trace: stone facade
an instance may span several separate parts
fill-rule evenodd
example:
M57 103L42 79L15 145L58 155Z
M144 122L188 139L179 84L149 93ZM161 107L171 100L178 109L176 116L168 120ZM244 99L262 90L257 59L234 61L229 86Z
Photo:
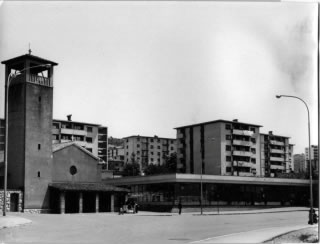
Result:
M6 206L6 211L12 211L23 212L23 192L19 190L10 190L6 191L6 199L7 197ZM2 190L0 190L0 208L1 212L3 208L4 195L4 191ZM18 194L18 196L16 204L12 202L11 197L14 194ZM14 205L16 206L13 206Z

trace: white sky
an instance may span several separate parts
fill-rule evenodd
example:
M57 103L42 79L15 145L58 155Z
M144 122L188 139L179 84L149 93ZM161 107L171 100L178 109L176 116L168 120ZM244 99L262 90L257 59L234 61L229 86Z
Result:
M291 143L295 144L295 153L301 153L308 144L306 108L300 101L286 98L276 99L275 94L286 94L302 97L309 105L311 116L311 144L317 144L318 124L317 115L317 5L313 3L277 3L183 2L178 1L128 2L74 2L4 2L0 9L0 61L27 53L29 43L31 43L32 54L60 63L55 69L54 86L54 119L66 119L66 114L73 114L72 120L106 125L109 129L109 136L122 137L139 134L149 136L176 137L175 127L218 119L232 120L263 125L261 131L265 133L271 130L276 134L291 137ZM0 117L4 118L4 68L1 64L0 73Z

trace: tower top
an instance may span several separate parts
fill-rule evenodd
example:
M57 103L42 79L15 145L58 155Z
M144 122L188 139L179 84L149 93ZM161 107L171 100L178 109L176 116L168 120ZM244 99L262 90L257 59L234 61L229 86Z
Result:
M53 66L58 65L58 63L45 59L30 54L31 52L31 50L29 50L29 54L26 54L10 59L0 62L3 64L17 63L24 60L28 59L32 61L39 62L45 64L49 64Z

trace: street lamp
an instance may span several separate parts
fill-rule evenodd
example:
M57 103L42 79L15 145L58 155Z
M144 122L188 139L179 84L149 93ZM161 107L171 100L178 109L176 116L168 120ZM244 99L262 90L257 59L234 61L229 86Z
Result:
M15 71L14 73L10 73L8 76L7 81L5 85L5 93L6 91L5 98L5 142L4 161L4 188L3 193L4 191L3 200L3 216L6 216L6 205L7 199L6 195L7 189L7 173L8 159L7 161L8 155L8 106L9 90L10 84L12 80L23 72L30 69L38 67L46 67L48 68L52 66L49 64L41 64L43 65L38 65L29 67L24 69Z
M307 109L308 121L308 135L309 153L309 171L310 189L310 210L309 219L311 226L313 223L313 198L312 181L312 167L310 157L311 150L310 143L310 120L309 109L306 102L302 99L298 97L289 95L276 95L276 98L280 99L281 97L285 97L298 99L304 103Z

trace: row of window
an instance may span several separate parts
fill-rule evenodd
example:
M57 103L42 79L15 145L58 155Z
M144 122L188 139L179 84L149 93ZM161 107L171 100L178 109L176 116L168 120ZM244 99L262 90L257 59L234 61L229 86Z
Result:
M239 137L233 137L234 140L240 140L244 141L249 142L249 140L243 140L246 138L242 137L241 138ZM232 140L232 135L226 135L226 140ZM256 143L256 139L254 138L250 138L251 140L250 141L255 144Z
M61 136L61 140L68 140L73 141L71 140L78 141L86 141L88 143L92 143L93 141L92 137L85 137L85 138L82 136L78 136L66 135L62 134ZM58 134L54 134L53 136L52 134L52 139L55 140L59 140L59 136Z
M61 123L61 128L69 129L80 130L84 130L84 126L83 125L79 125L75 124L72 126L72 124ZM91 132L93 131L93 127L89 126L86 126L86 130L87 132ZM58 129L59 129L59 123L53 123L53 128Z
M150 145L150 149L154 149L155 148L154 145ZM141 147L140 144L137 144L137 148L140 148ZM172 146L171 145L170 150L174 150L174 147ZM161 149L161 146L157 146L157 149ZM129 149L129 147L127 144L126 149Z
M242 130L249 130L255 133L256 129L255 127L251 127L242 125L237 125L233 126L233 129ZM230 124L226 124L225 127L226 130L230 130L232 129L232 125Z
M231 162L231 156L226 156L226 160L227 162ZM253 163L255 164L256 163L256 159L254 158L250 158L250 162ZM234 160L235 162L238 161L245 161L249 162L248 160Z
M239 151L249 152L246 147L234 147L234 150ZM231 145L226 145L226 149L224 150L228 151L231 151ZM254 148L250 148L250 151L254 154L256 154L256 149Z

